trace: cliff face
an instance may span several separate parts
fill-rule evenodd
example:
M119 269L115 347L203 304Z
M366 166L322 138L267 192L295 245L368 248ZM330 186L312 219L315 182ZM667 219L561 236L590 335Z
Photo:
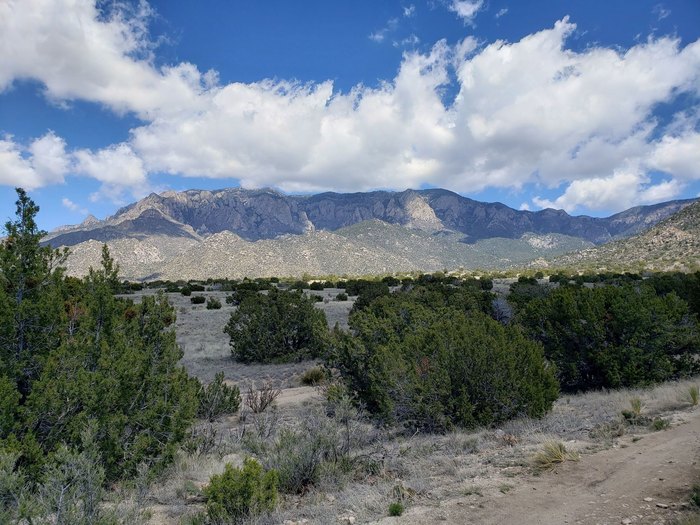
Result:
M77 226L57 229L44 240L52 246L71 246L70 272L78 276L99 262L99 243L108 243L120 265L125 278L188 278L262 276L278 275L379 273L409 270L433 271L444 268L504 268L526 264L533 259L547 258L624 237L645 230L694 201L677 201L631 209L608 218L577 217L560 210L518 211L499 203L483 203L440 189L345 194L329 193L307 196L289 196L270 190L245 190L236 188L213 191L192 190L151 195L122 209L102 222L92 218Z
M212 191L192 190L151 195L118 211L115 215L103 221L92 220L72 228L63 228L47 238L54 245L73 245L90 239L104 241L124 237L137 237L157 233L176 236L204 238L216 233L229 231L248 241L269 239L288 234L301 234L316 230L332 231L368 220L377 220L429 232L446 231L461 233L467 243L494 237L517 239L526 233L545 234L556 233L579 238L598 244L642 231L679 210L693 201L673 201L652 206L638 207L607 218L572 216L563 211L549 209L536 212L515 210L499 203L483 203L440 189L345 194L327 193L309 196L289 196L270 190L245 190L236 188Z

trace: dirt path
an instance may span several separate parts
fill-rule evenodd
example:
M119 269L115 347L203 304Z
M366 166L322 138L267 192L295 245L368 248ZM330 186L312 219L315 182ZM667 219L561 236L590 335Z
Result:
M428 523L471 523L500 525L519 524L559 525L564 524L653 524L674 523L687 509L687 502L692 485L700 481L700 410L682 413L685 421L668 430L649 434L635 442L629 439L622 441L619 447L584 456L576 463L568 463L555 470L538 476L512 479L513 489L504 494L477 496L466 496L441 502L438 506L412 506L402 518L386 518L379 523L421 524Z

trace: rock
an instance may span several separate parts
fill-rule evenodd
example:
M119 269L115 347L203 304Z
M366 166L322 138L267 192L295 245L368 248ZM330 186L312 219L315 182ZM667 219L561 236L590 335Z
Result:
M669 506L666 504L660 503L656 503L656 507L664 509L668 509Z
M643 500L646 502L650 502L653 501L653 498L649 497L645 497Z
M343 515L338 517L338 519L339 523L343 524L352 525L354 524L356 520L355 516L349 515Z
M632 520L628 518L626 518L621 521L621 524L624 525L630 525L632 522Z

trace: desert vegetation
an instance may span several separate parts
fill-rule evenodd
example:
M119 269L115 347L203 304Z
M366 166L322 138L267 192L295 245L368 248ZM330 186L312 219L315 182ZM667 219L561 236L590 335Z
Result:
M139 305L113 297L119 286L118 270L105 247L100 267L81 280L64 277L61 265L65 254L40 246L41 233L34 222L38 207L19 189L16 218L5 225L7 236L0 247L0 402L3 409L0 428L1 488L4 521L30 521L53 514L56 523L100 523L106 510L99 503L104 483L132 478L142 469L158 472L172 460L179 444L183 440L197 410L197 381L189 377L178 363L182 355L170 327L176 318L164 295L144 298Z
M287 519L345 523L404 515L433 498L481 498L491 492L510 497L517 487L510 478L552 469L622 440L670 430L698 404L700 275L696 274L630 274L523 276L505 286L486 276L462 277L443 272L370 278L215 280L137 285L119 280L119 270L105 246L100 267L81 279L66 277L61 267L65 254L40 246L41 233L33 220L39 208L19 189L16 219L7 223L0 258L0 521L34 523L139 523L155 513L161 521L177 523L280 523ZM187 353L202 352L205 370L188 367L205 381L188 376L175 330L178 314L189 321L186 331L212 329L201 321L216 320L224 354L211 360L205 348L185 346ZM231 370L251 370L248 374L230 380ZM330 323L324 312L346 312ZM484 485L484 471L494 478ZM167 511L154 502L169 502Z

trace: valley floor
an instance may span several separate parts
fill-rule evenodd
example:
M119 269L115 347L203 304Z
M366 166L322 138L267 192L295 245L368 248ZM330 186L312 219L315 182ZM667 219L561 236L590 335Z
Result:
M454 432L444 435L407 435L395 429L379 430L360 417L352 424L354 455L371 459L379 468L358 476L329 475L303 495L284 496L273 516L252 523L289 525L318 524L430 524L434 523L517 524L700 524L690 500L692 486L700 482L700 409L690 403L689 388L700 383L700 377L690 381L664 384L648 389L599 392L561 397L547 416L540 420L522 419L509 422L496 429ZM227 462L239 465L247 454L243 438L263 426L296 428L314 418L325 419L323 395L316 387L301 386L300 375L315 364L244 366L231 361L223 327L231 311L230 307L209 311L177 294L170 294L178 309L178 339L185 352L183 362L190 372L208 382L219 369L244 391L248 384L270 380L282 390L275 411L267 410L262 417L249 413L226 418L214 424L200 422L195 432L211 441L207 449L180 453L175 464L165 476L149 487L143 501L151 524L180 524L203 509L200 491L212 474L221 472ZM568 450L580 453L580 461L568 461L550 470L539 471L533 465L532 457L550 441L562 442ZM620 411L629 410L631 399L641 400L643 424L625 424ZM401 517L387 517L390 503L401 500L406 510ZM327 302L325 306L348 311L352 303ZM660 420L658 432L649 423Z

